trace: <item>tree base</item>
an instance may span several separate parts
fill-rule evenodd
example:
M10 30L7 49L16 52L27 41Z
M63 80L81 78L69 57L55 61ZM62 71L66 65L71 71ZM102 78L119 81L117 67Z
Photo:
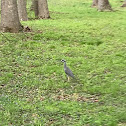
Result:
M44 17L40 16L37 18L42 19L50 19L50 16L46 17L47 16Z
M103 11L107 11L108 12L113 11L110 5L106 6L98 8L98 11L103 12Z
M126 7L126 3L121 6L122 7Z
M22 32L24 28L23 25L22 26L21 24L19 29L12 28L7 26L6 27L2 27L0 28L1 32L6 32L15 33Z

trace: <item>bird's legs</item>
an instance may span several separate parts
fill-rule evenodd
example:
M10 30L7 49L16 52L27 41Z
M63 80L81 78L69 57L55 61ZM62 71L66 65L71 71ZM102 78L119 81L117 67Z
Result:
M70 81L70 77L68 76L67 75L68 81L69 82Z

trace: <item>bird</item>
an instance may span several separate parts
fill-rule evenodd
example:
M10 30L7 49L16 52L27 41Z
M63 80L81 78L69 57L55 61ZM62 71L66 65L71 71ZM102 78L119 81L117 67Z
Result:
M73 73L72 72L68 66L67 68L66 61L63 59L60 61L64 63L64 70L67 76L68 80L69 83L70 78L71 76L74 80L75 78L75 77Z

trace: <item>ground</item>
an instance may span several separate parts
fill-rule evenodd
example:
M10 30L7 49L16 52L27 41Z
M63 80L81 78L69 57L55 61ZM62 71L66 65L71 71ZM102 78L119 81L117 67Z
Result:
M33 32L17 33L19 34L2 33L0 36L0 59L1 61L0 66L1 70L0 77L0 125L2 126L6 125L27 126L70 126L126 126L126 9L120 7L122 3L116 0L110 1L114 11L112 12L98 12L96 8L91 8L92 1L82 0L48 0L51 19L45 20L34 20L33 12L28 11L29 21L21 22L23 25L31 28ZM63 70L63 64L59 61L64 58L77 79L77 81L71 79L68 83L67 78ZM28 7L29 9L30 4L29 2Z

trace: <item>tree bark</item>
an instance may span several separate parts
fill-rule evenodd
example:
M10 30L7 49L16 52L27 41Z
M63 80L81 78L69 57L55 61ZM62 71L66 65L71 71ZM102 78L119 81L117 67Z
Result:
M1 10L1 3L0 5L0 12ZM0 4L1 2L1 0L0 0Z
M32 12L34 9L34 0L32 0L32 3L30 9Z
M126 0L125 0L123 5L120 7L126 7Z
M93 0L92 7L97 7L98 5L98 0Z
M110 5L108 0L98 0L98 10L101 11L111 11L112 10L111 5Z
M19 20L18 10L17 5L17 0L1 0L1 28L2 32L9 32L16 33L23 30L23 28Z
M34 8L35 16L37 19L39 14L38 5L38 0L34 0L33 3L34 1Z
M38 7L39 13L38 17L41 19L46 19L50 18L48 7L48 5L47 0L38 0Z
M28 19L27 14L26 3L27 5L27 0L18 0L18 12L20 21L27 21Z

